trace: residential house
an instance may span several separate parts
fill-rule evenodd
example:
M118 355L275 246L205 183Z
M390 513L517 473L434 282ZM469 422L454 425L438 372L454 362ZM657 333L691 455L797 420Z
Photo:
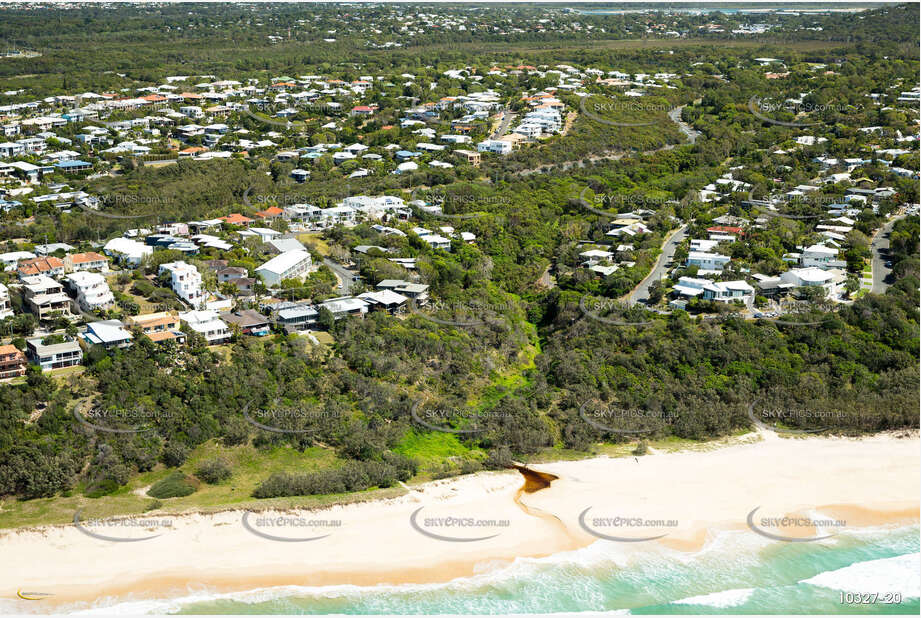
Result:
M352 297L340 297L320 303L317 307L326 309L330 311L336 320L352 316L364 316L368 310L368 303L358 298Z
M268 240L265 244L268 251L277 254L298 250L307 251L306 247L301 242L295 238L278 238Z
M0 283L0 320L11 317L14 313L11 307L11 302L8 288L4 284Z
M202 335L206 340L209 345L213 345L225 343L230 340L232 333L226 323L219 319L218 315L215 311L207 310L196 310L192 311L179 313L179 318L184 322L193 330Z
M747 306L751 306L754 299L754 288L746 282L742 280L722 282L708 282L703 288L703 299L708 300L726 303L736 301L740 301Z
M27 362L25 357L21 351L13 345L0 345L0 379L6 379L25 375Z
M276 323L283 327L286 331L291 332L308 329L314 327L317 321L318 313L317 309L308 303L300 302L286 302L275 305L272 310L275 312L276 319Z
M366 292L358 295L357 298L367 303L370 310L384 310L394 314L404 308L409 300L408 297L388 289L384 289L372 292Z
M114 296L110 290L104 277L97 273L80 271L66 275L64 279L67 285L76 296L78 305L84 312L91 312L97 310L106 310L112 308L115 304Z
M150 339L155 342L174 340L178 343L184 343L186 336L180 329L180 320L176 314L169 312L157 312L159 313L146 314L128 317L125 322L130 326L137 328Z
M83 356L82 350L78 342L73 340L56 343L43 344L41 338L27 340L27 357L44 371L64 368L79 365Z
M132 239L119 237L111 240L107 242L103 249L105 254L115 257L131 267L137 267L146 256L152 255L153 251L153 247Z
M220 314L221 319L228 323L237 325L241 330L243 334L257 336L264 336L270 334L270 322L268 318L253 310L242 310L240 311L228 312Z
M708 279L696 278L687 276L683 276L679 278L678 284L673 287L673 291L678 295L691 298L703 295L704 288L712 282Z
M17 270L20 278L28 276L40 275L55 276L63 275L66 271L66 265L61 259L51 256L47 257L39 257L18 261Z
M479 153L488 152L503 155L511 154L513 147L509 141L488 139L477 144L477 149Z
M699 269L698 273L702 275L702 272L713 273L721 273L726 265L730 262L731 257L715 253L691 251L688 255L686 266L697 266Z
M200 308L208 298L208 294L201 288L202 278L196 267L183 261L160 264L159 273L169 272L171 276L171 287L176 294L194 308Z
M108 258L96 252L87 252L85 253L78 253L65 256L64 261L65 266L70 272L91 271L109 272L108 262Z
M50 320L57 316L68 318L72 317L71 308L71 300L64 292L63 285L45 275L35 275L22 278L23 284L24 299L31 312L41 321Z
M80 335L87 343L104 346L106 349L123 348L130 346L134 336L124 328L124 324L118 320L103 320L105 321L90 322L87 326L87 330Z
M424 304L428 299L428 292L429 286L425 284L411 283L401 280L383 280L378 283L376 287L383 290L391 290L421 304Z
M815 267L792 269L781 274L780 278L783 283L788 283L795 287L824 287L826 298L833 298L841 295L846 277L844 271L837 269L825 270Z
M223 283L234 280L247 277L248 273L247 269L240 267L230 267L228 266L217 271L218 282Z

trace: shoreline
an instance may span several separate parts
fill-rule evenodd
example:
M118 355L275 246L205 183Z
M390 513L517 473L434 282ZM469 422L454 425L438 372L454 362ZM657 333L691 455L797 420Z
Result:
M704 451L657 452L643 457L597 458L527 465L550 483L524 483L520 471L485 472L412 486L405 496L377 501L356 502L315 509L253 512L248 529L245 510L228 510L203 514L144 514L144 520L170 520L167 526L129 529L87 519L88 530L107 536L145 541L117 542L91 537L70 524L0 531L0 580L9 583L0 599L13 599L20 611L46 612L105 603L173 598L200 586L218 594L281 586L390 585L442 583L512 564L516 558L540 558L605 542L613 551L640 552L654 548L698 552L720 531L747 530L746 516L756 509L759 523L787 516L794 520L826 518L843 522L844 531L884 526L912 525L918 523L921 456L917 432L900 439L890 433L860 438L781 438L763 431L758 441L736 443ZM810 539L829 532L819 526L801 524L763 530L793 538ZM51 594L41 601L16 601L18 590ZM642 521L640 526L604 527L615 518ZM298 516L307 517L306 523L287 525ZM623 542L600 540L611 534ZM439 526L443 521L474 522Z

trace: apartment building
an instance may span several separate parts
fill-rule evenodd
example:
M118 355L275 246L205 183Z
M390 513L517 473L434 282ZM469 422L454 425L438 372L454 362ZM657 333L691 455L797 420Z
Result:
M256 274L262 278L266 286L270 287L279 286L282 280L302 277L308 272L312 264L312 260L309 252L301 250L294 250L285 252L273 258L255 270Z

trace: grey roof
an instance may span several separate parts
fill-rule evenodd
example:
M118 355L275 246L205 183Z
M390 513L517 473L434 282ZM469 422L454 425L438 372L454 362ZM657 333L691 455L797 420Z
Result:
M221 313L220 318L226 322L233 323L243 327L247 327L259 324L267 324L270 320L254 310L243 310L241 311Z
M290 251L298 250L307 251L306 247L299 241L295 238L279 238L267 241L267 243L282 253Z
M68 352L78 351L81 349L77 341L69 341L46 345L41 344L41 339L34 339L27 341L35 350L39 356L49 354L58 354Z
M283 320L290 320L302 317L317 316L317 310L310 306L302 305L302 306L283 309L278 311L278 317Z

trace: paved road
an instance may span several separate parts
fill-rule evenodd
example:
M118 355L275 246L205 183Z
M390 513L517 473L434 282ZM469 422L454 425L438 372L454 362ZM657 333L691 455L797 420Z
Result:
M894 218L882 226L879 231L874 237L871 246L871 253L872 285L871 292L877 294L884 294L886 290L891 284L886 282L892 270L884 265L888 258L883 252L889 248L890 244L889 236L896 221L904 217L903 215Z
M690 143L695 143L697 138L702 134L686 123L681 120L681 112L685 106L681 106L669 111L668 114L669 118L678 125L679 129L686 135Z
M329 267L337 276L340 282L337 288L340 294L344 296L351 294L352 282L352 278L353 274L340 264L337 263L327 258L323 258L323 264Z
M688 226L684 225L676 231L668 238L664 244L662 252L658 258L655 265L649 274L640 283L636 288L624 298L630 306L640 302L646 302L649 298L649 289L653 282L660 281L667 269L666 264L674 255L678 245L687 237Z
M507 133L511 123L515 119L515 114L509 111L505 111L503 114L503 118L499 126L496 131L492 134L491 139L497 139L503 136Z

